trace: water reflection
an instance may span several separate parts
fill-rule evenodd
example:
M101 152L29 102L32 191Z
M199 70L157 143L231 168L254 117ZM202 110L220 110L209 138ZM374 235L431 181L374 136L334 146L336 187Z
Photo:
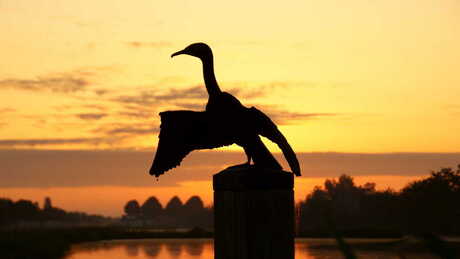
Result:
M344 256L338 248L335 239L297 239L295 245L296 259L323 259L344 258ZM399 251L395 248L385 250L381 250L369 248L363 248L361 249L355 249L354 251L359 259L433 259L438 258L431 254L423 253L419 253L415 251ZM394 239L351 239L346 242L352 247L359 247L360 244L368 244L385 243L395 241Z
M301 242L297 241L295 247L296 259L325 259L340 258L344 258L341 252L332 245L335 245L335 240L331 239L325 239L320 241L312 240L313 241L307 240L301 240ZM331 245L331 248L326 250L324 249L314 249L318 243L327 246Z
M181 255L182 251L182 243L176 242L167 242L166 244L166 248L169 253L172 257L179 257Z
M155 258L160 254L161 248L162 247L161 243L155 242L150 242L152 243L148 243L143 246L143 250L146 256L150 258Z
M127 255L131 257L137 257L139 254L139 249L138 244L133 242L129 242L129 243L125 245L125 250Z
M198 242L194 240L188 240L187 243L186 242L184 246L187 254L193 256L199 256L203 253L204 247L204 243L199 241Z
M70 253L65 259L104 259L108 258L131 259L205 259L214 258L213 251L213 243L212 239L144 239L140 240L117 240L86 243L73 246ZM333 239L297 239L295 246L296 259L322 259L343 258ZM388 251L366 249L356 251L358 258L363 259L390 259L435 258L432 254L404 253L403 258L397 251L390 249ZM369 242L369 240L354 240L349 242L352 246L358 242ZM389 240L380 240L384 242ZM375 240L370 241L375 243Z
M144 239L140 240L118 240L95 242L81 244L73 246L70 253L65 259L94 259L119 258L121 259L142 258L173 259L188 259L213 258L213 243L211 239Z

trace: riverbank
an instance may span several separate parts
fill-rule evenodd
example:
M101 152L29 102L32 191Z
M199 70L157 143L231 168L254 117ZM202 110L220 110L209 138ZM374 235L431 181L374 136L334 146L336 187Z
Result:
M204 230L196 228L186 232L166 231L153 231L146 229L123 228L117 227L85 227L83 228L72 228L44 229L14 230L0 231L0 248L1 258L10 259L34 259L38 258L49 259L58 259L64 257L68 252L72 244L87 242L104 240L123 239L163 238L212 238L212 233Z
M212 232L197 228L187 231L181 231L165 230L161 231L138 228L104 227L80 227L78 228L38 229L0 231L0 249L1 257L7 259L34 259L39 258L48 259L59 259L65 257L73 244L96 241L120 239L151 239L188 238L192 239L201 238L212 238ZM425 236L384 239L351 239L347 238L344 242L345 246L339 248L343 253L343 249L358 250L410 251L421 251L442 256L442 258L456 258L460 253L460 243L458 239L447 242L433 235L425 235ZM337 239L328 238L329 242L324 242L325 238L307 238L309 246L316 249L338 249ZM305 240L305 238L299 238L299 240Z

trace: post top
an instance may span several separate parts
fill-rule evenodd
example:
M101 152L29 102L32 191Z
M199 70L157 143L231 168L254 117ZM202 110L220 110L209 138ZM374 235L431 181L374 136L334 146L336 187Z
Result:
M294 183L293 174L286 171L262 168L257 167L253 165L247 165L249 166L233 167L227 168L213 176L213 188L215 191L220 190L241 191L248 190L260 190L293 189Z

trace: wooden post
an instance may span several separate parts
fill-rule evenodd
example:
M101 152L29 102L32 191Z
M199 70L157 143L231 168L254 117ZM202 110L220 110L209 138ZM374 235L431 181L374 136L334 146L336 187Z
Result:
M293 174L282 171L275 170L259 169L253 166L237 168L228 168L218 173L213 176L214 200L214 227L215 231L214 246L215 259L294 259L294 207Z

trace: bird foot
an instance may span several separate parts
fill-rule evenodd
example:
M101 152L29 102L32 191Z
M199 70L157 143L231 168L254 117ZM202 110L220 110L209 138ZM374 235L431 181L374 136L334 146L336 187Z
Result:
M251 166L250 163L242 163L244 164L240 164L228 167L228 168L237 169L249 168Z

